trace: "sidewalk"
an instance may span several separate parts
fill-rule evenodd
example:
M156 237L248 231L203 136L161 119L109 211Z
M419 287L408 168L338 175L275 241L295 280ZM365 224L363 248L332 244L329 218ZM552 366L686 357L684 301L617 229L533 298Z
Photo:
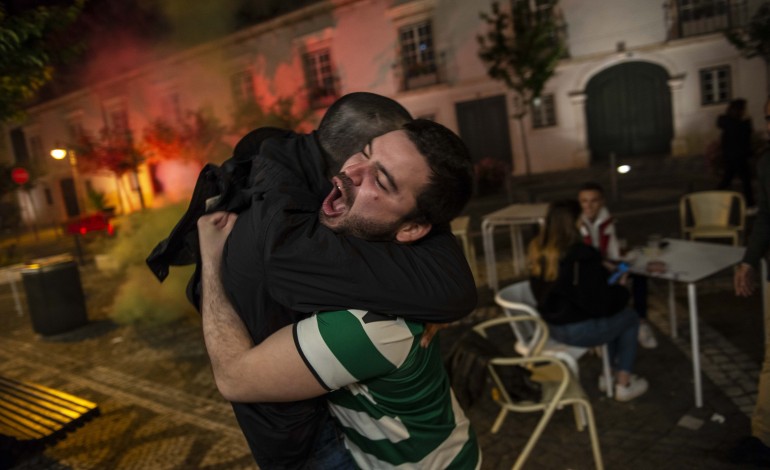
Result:
M26 309L21 316L15 311L9 285L0 286L0 375L45 384L99 403L101 414L48 449L17 462L12 469L256 469L228 404L220 398L214 386L196 315L159 328L118 326L108 319L108 311L89 311L89 325L55 337L41 338L32 331ZM699 283L704 407L694 408L685 293L678 291L679 339L669 337L665 283L651 282L650 317L661 345L656 350L639 350L638 373L648 378L652 387L647 394L629 403L616 402L599 393L595 383L600 371L600 359L590 356L581 360L581 382L592 400L606 469L735 469L723 458L735 440L749 432L748 416L755 398L762 344L759 298L737 299L733 296L730 272ZM708 179L689 171L696 160L668 160L665 167L647 170L640 163L637 175L624 180L620 200L610 202L613 212L620 215L622 231L632 244L653 232L668 236L678 233L677 200L687 190L709 188ZM484 457L483 469L509 469L539 418L539 414L509 414L497 435L488 432L499 408L486 397L468 412L478 434ZM524 468L531 469L589 469L594 467L587 433L576 432L572 410L560 410L552 419ZM514 183L538 201L573 196L575 187L588 178L604 183L602 170L564 172ZM462 324L441 332L445 347L468 323L500 314L489 290L480 283L480 305ZM474 201L469 207L481 273L484 265L478 229L482 215L509 203L502 197ZM116 280L88 269L80 271L89 304L108 294ZM502 286L512 281L504 261L510 259L503 252L499 255ZM664 186L655 175L660 170L668 175ZM158 285L148 276L148 287Z

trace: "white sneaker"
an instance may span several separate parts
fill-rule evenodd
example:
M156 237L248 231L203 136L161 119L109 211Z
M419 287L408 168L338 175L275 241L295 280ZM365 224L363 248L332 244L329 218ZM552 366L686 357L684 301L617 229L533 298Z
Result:
M607 388L607 384L606 379L604 374L600 374L598 378L598 388L600 392L606 392ZM631 376L631 380L638 380L639 378L636 374L632 374ZM614 383L614 379L612 376L611 379Z
M643 348L648 349L652 349L657 348L658 344L652 328L647 322L641 322L639 328L638 339L639 343Z
M648 389L649 385L646 379L632 375L628 385L624 386L619 384L615 384L615 391L614 398L619 401L626 402L631 400L645 393Z

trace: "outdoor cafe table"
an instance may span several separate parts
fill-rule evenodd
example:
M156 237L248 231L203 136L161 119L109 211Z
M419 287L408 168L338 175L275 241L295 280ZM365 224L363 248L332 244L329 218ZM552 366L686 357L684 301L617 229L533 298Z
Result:
M497 269L493 235L496 227L501 226L510 226L514 273L518 274L520 270L523 271L523 266L526 253L523 242L520 226L537 223L542 225L548 208L548 203L537 203L533 204L513 204L484 216L481 226L487 277L487 283L496 293L498 289Z
M681 282L687 285L693 368L695 401L696 407L702 407L702 391L700 359L697 297L696 282L737 264L744 254L744 248L734 246L674 239L663 239L659 250L647 248L633 250L631 256L627 256L630 266L629 271L635 274L669 280L669 296L668 300L671 332L673 338L677 338L676 325L676 316L674 292L674 282ZM667 270L659 273L651 273L646 269L649 261L663 261Z

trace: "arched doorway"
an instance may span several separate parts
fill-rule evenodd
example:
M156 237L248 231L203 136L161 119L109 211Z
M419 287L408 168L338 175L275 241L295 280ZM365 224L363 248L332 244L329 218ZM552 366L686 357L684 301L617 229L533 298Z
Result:
M621 64L600 72L589 81L586 87L587 102L586 109L588 132L588 144L591 151L593 162L606 160L612 151L619 156L658 155L670 153L673 134L671 96L667 81L669 76L666 70L660 66L651 63L639 61Z

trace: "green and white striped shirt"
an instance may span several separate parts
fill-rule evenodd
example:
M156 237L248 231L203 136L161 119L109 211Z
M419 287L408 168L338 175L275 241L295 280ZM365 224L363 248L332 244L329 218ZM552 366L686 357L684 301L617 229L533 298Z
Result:
M329 395L330 409L344 432L345 441L359 467L366 468L430 469L475 469L480 467L481 457L475 434L452 392L441 359L438 343L435 339L428 348L420 348L419 341L424 329L423 324L360 310L345 310L317 314L297 323L294 328L294 336L299 351L308 366L322 385L329 390L336 390Z

